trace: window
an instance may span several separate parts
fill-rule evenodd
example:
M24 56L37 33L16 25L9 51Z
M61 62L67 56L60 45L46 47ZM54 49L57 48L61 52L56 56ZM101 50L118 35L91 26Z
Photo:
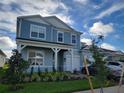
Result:
M59 36L57 38L58 42L63 42L64 40L63 35L64 37L63 33L64 34L63 32L58 32L57 36Z
M37 51L30 51L29 54L29 59L28 59L30 63L30 65L35 66L42 66L44 62L44 57L42 53Z
M31 36L32 38L45 39L46 35L46 27L44 27L36 25L31 24L30 30L31 34Z
M72 42L71 40L72 44L76 44L76 35L73 34L71 38L72 38Z

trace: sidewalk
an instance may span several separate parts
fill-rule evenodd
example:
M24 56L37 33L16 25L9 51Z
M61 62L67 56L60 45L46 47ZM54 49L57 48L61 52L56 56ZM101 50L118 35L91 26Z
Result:
M104 93L118 93L118 86L116 86L112 87L104 88ZM91 91L89 90L85 91L75 92L72 93L91 93ZM119 93L124 93L124 86L123 84L120 88L120 89ZM100 89L94 89L94 93L100 93Z

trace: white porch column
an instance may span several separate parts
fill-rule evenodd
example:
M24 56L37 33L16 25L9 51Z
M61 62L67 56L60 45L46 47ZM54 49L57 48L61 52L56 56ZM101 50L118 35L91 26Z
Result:
M21 52L21 44L17 44L17 49L20 54Z
M53 52L54 50L55 56L54 55L55 62L55 66L54 64L55 67L56 72L57 71L58 63L57 65L58 57L58 52L62 49L56 48L52 48Z
M73 53L73 49L71 49L71 56L72 60L71 58L72 62L72 73L73 71L73 60L74 56Z

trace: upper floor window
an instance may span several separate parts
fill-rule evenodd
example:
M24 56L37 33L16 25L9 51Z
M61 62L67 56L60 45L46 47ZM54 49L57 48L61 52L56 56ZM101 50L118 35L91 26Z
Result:
M31 24L30 31L30 36L33 38L45 39L46 37L46 27L35 25Z
M59 31L57 34L57 41L59 42L63 42L64 40L64 33Z
M73 33L71 37L72 39L71 38L72 42L71 40L72 44L76 44L76 35L74 34Z

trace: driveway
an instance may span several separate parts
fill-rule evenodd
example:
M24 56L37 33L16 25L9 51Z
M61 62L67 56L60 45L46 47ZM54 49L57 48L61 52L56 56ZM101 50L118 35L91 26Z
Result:
M119 92L118 91L118 86L111 87L105 88L104 89L104 93L120 93L124 93L124 85L122 85L119 90ZM87 91L74 92L72 93L91 93L91 91L89 90ZM94 93L100 93L100 89L94 89Z

